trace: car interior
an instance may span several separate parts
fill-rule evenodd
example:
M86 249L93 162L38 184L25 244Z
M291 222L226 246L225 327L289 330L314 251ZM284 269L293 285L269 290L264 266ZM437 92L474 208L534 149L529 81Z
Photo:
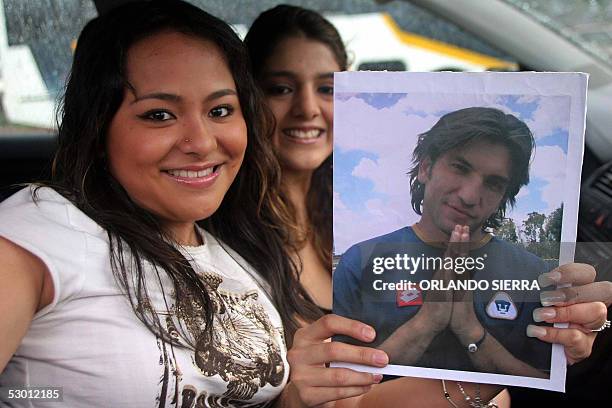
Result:
M563 29L528 11L538 11L538 7L552 7L549 2L530 0L462 0L449 2L445 0L359 0L350 5L342 1L287 1L334 15L341 14L382 12L391 15L402 29L459 47L464 47L515 62L519 71L553 71L586 72L590 74L589 82L586 136L582 174L576 260L594 264L598 271L598 280L612 280L612 122L612 58L580 43L581 38L563 35ZM38 62L40 83L47 86L39 100L34 91L27 101L33 105L47 103L55 104L61 94L63 78L68 74L72 50L79 31L87 20L127 0L75 0L55 3L42 1L24 2L16 0L0 0L0 17L5 28L0 35L0 55L2 107L0 114L0 202L24 185L50 176L56 140L56 126L52 115L45 119L51 125L41 126L27 120L30 114L9 106L7 99L17 84L22 88L30 86L25 69L8 71L29 58ZM567 394L525 389L511 390L513 402L516 406L531 406L541 402L566 406L591 402L595 403L612 394L612 329L599 334L591 358L568 368ZM281 2L273 1L191 0L196 4L234 24L248 25L259 12ZM385 60L363 61L357 68L364 70L404 70L411 67L401 59L390 58ZM23 55L11 66L5 59L9 46ZM418 22L401 20L400 15L417 15ZM560 0L555 7L563 9L563 3L580 3ZM24 117L23 123L15 123L10 117ZM556 16L558 25L563 22L561 9ZM461 70L451 66L442 66L438 70ZM612 22L612 5L609 16L603 16ZM27 45L31 58L22 50ZM608 44L612 51L612 38Z

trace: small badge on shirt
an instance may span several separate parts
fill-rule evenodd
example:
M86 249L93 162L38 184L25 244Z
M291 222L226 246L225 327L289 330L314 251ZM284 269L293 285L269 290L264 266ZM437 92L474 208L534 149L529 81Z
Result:
M489 317L497 319L513 320L517 318L518 312L515 304L511 298L510 295L505 292L497 292L492 298L489 302L486 308L486 312Z
M398 290L396 296L396 303L398 307L412 306L417 305L422 305L423 301L421 293L419 289L413 289L411 290Z

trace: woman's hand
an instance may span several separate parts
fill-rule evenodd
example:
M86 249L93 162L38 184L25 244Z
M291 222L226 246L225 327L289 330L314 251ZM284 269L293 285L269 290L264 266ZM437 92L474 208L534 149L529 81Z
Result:
M606 320L607 308L612 302L612 282L605 281L595 282L596 271L591 265L578 263L570 263L559 267L550 272L540 275L539 282L541 287L570 284L572 287L560 288L541 292L541 302L543 307L534 310L533 317L536 322L559 323L569 323L569 328L560 328L529 325L527 329L528 336L535 337L546 342L562 344L565 348L565 353L569 364L573 364L586 358L591 354L592 346L597 333L592 331L601 327Z
M288 353L288 359L291 369L290 382L298 394L302 403L309 407L321 405L328 402L355 396L365 393L375 384L381 381L383 375L359 372L346 368L328 368L328 363L335 361L382 367L388 365L388 357L383 351L367 347L363 347L327 340L334 335L345 335L364 342L370 342L374 340L376 335L374 329L367 325L357 321L331 314L324 316L315 322L298 330L294 337L293 346Z

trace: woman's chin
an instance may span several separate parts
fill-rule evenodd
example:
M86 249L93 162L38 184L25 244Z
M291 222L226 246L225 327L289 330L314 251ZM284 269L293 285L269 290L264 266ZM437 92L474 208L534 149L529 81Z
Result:
M329 155L325 155L311 155L310 157L288 158L280 158L281 165L282 172L313 172L320 167Z

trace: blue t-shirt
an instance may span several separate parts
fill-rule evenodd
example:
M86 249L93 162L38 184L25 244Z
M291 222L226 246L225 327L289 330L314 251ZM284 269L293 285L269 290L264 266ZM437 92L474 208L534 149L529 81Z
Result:
M336 314L361 321L377 329L377 339L369 346L378 346L400 326L414 316L420 309L425 291L375 290L374 286L381 288L382 282L393 283L404 281L419 282L423 280L430 280L438 265L430 260L444 258L445 248L425 244L415 233L410 226L354 245L343 254L333 274L333 310ZM489 242L479 248L470 251L469 257L479 260L480 270L473 263L470 279L477 281L487 280L489 289L474 291L474 308L477 317L485 329L515 357L542 371L550 371L551 344L526 336L526 325L533 323L532 312L540 303L538 290L514 290L502 287L500 280L523 281L530 286L539 274L552 270L553 266L521 247L493 237ZM446 329L437 335L415 366L471 371L477 371L472 364L465 345L461 344L450 330ZM381 262L375 258L393 258L400 257L400 263L390 262L395 266L381 271ZM404 263L406 257L421 258L421 265L430 267L411 268L411 263ZM365 345L347 337L337 336L336 340Z

